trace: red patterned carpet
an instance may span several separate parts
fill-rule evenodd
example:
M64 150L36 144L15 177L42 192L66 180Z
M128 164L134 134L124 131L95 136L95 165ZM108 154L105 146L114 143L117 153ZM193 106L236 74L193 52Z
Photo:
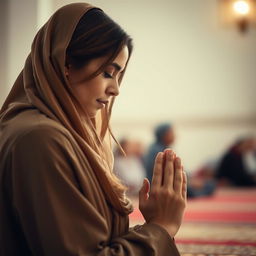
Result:
M218 189L214 196L205 198L192 199L188 201L188 205L185 213L183 225L175 238L180 251L183 256L196 255L212 255L256 255L256 189ZM131 226L144 222L144 221L137 207L134 212L130 215ZM136 199L134 202L135 207L138 205Z

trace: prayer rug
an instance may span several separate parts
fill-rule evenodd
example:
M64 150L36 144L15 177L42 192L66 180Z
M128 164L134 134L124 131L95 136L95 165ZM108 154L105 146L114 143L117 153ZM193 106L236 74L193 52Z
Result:
M227 255L256 255L256 189L235 189L227 188L225 189L218 189L214 195L210 197L205 197L188 200L188 204L186 210L183 223L178 233L175 238L177 245L182 256ZM131 226L144 223L143 218L137 207L138 203L137 200L134 200L135 210L130 216Z

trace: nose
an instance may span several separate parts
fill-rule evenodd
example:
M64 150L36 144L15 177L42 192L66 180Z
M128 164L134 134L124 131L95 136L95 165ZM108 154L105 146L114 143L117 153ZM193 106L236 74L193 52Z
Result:
M112 81L108 88L107 93L111 96L118 96L119 94L119 82L117 81Z

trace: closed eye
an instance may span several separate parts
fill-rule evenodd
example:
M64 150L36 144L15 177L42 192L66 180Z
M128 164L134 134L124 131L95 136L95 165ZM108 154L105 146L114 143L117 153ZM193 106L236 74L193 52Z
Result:
M113 76L109 74L109 73L105 71L103 74L105 78L113 78Z

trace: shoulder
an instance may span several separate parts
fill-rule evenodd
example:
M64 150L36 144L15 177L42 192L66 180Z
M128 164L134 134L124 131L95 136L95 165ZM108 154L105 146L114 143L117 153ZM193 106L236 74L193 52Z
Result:
M76 143L75 145L71 135L70 135L64 130L59 128L54 125L46 123L42 123L30 126L16 137L16 138L10 146L7 154L14 160L18 163L20 167L24 166L23 167L28 170L36 169L38 172L42 171L45 173L49 169L48 171L55 170L53 169L59 170L59 166L62 169L66 169L66 172L70 173L70 166L74 166L77 156ZM40 165L40 168L37 166Z
M36 126L30 127L18 135L15 141L15 144L23 143L27 143L29 144L33 143L37 145L37 146L44 145L48 144L54 141L56 142L59 141L66 141L68 138L67 134L62 130L50 125L45 124L41 124Z
M77 160L78 148L72 136L66 129L56 122L39 113L22 113L22 115L15 117L17 119L12 121L5 129L6 137L1 134L0 145L0 173L2 169L21 179L22 175L28 178L36 184L40 184L40 179L43 179L48 182L51 176L53 181L58 174L61 177L68 177L68 180L74 181L73 171L81 166ZM8 131L9 127L12 131ZM6 143L2 143L4 139Z
M57 122L47 117L36 110L30 110L20 114L16 117L10 121L4 130L2 136L6 142L6 148L12 148L19 145L24 148L28 147L32 150L38 150L49 147L49 144L58 144L63 146L71 141L72 137L68 130L63 126Z
M151 157L157 154L158 152L162 151L162 149L161 145L160 145L156 143L155 143L151 145L150 146L148 151L148 155Z

